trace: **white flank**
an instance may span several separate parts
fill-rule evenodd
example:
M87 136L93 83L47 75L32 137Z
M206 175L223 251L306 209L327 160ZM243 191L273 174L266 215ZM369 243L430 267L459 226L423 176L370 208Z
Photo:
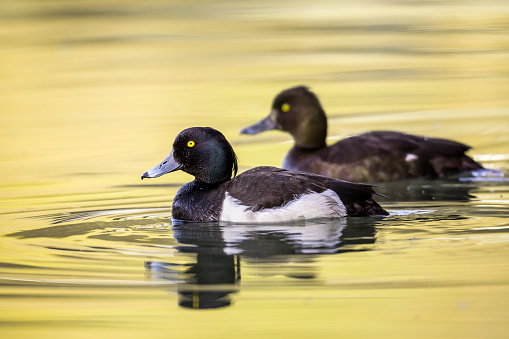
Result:
M408 153L405 158L405 161L409 162L414 161L418 159L418 156L414 154Z
M269 208L254 212L250 210L250 207L242 204L241 201L232 197L227 192L223 205L222 212L219 219L221 221L242 223L259 222L282 222L295 220L336 217L342 217L347 215L345 207L336 193L330 189L321 193L313 192L301 195L297 198L281 207Z

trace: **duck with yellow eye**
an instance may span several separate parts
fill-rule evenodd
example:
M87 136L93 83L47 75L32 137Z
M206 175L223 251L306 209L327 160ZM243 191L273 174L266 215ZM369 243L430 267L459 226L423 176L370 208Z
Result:
M284 169L303 171L340 179L358 182L377 182L422 177L432 179L463 175L469 176L502 175L499 171L488 170L465 154L470 147L461 143L445 139L427 137L392 131L377 131L351 136L329 146L326 145L327 121L325 113L316 95L304 86L297 86L283 91L274 98L269 116L256 123L241 130L241 134L255 134L274 129L287 132L293 136L294 144L284 159L282 165Z
M289 171L273 167L263 166L250 169L237 176L237 158L233 149L222 133L209 127L192 127L181 132L175 139L171 153L163 162L143 174L142 178L154 178L177 170L181 170L194 176L194 180L181 187L173 200L172 215L174 219L188 221L211 222L215 221L248 223L257 222L284 222L294 220L321 218L336 218L350 216L371 216L389 214L372 198L376 193L371 185L359 184L342 181L307 173Z

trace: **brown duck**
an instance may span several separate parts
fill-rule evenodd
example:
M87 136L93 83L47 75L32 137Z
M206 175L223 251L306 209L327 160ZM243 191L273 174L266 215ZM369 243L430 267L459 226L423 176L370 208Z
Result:
M282 167L291 170L304 171L355 182L372 182L389 181L410 178L443 178L482 169L484 168L464 153L471 148L464 144L446 139L432 138L391 131L376 131L348 137L330 146L326 145L327 121L325 113L316 95L304 86L298 86L283 91L275 97L269 116L255 124L240 130L244 134L257 134L264 131L275 129L288 132L293 136L295 143L283 161Z

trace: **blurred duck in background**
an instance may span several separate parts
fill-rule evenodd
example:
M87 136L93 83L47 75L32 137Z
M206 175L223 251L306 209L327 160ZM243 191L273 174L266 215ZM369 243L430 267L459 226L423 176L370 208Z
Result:
M295 144L283 160L282 168L291 170L304 171L334 178L357 182L377 182L413 178L421 178L434 179L460 175L462 173L478 175L491 172L465 154L470 146L447 139L432 138L391 131L376 131L348 137L330 146L326 145L327 127L327 117L316 95L303 85L283 90L274 98L270 115L255 124L241 130L241 134L254 134L275 129L287 132L293 136Z

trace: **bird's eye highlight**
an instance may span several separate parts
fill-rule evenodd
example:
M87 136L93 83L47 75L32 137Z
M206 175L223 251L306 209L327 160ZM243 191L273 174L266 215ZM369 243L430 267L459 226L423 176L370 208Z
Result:
M290 105L288 103L284 103L281 107L281 110L286 113L287 112L290 110Z
M188 141L187 146L190 147L190 148L195 146L195 142L191 140L192 141Z

